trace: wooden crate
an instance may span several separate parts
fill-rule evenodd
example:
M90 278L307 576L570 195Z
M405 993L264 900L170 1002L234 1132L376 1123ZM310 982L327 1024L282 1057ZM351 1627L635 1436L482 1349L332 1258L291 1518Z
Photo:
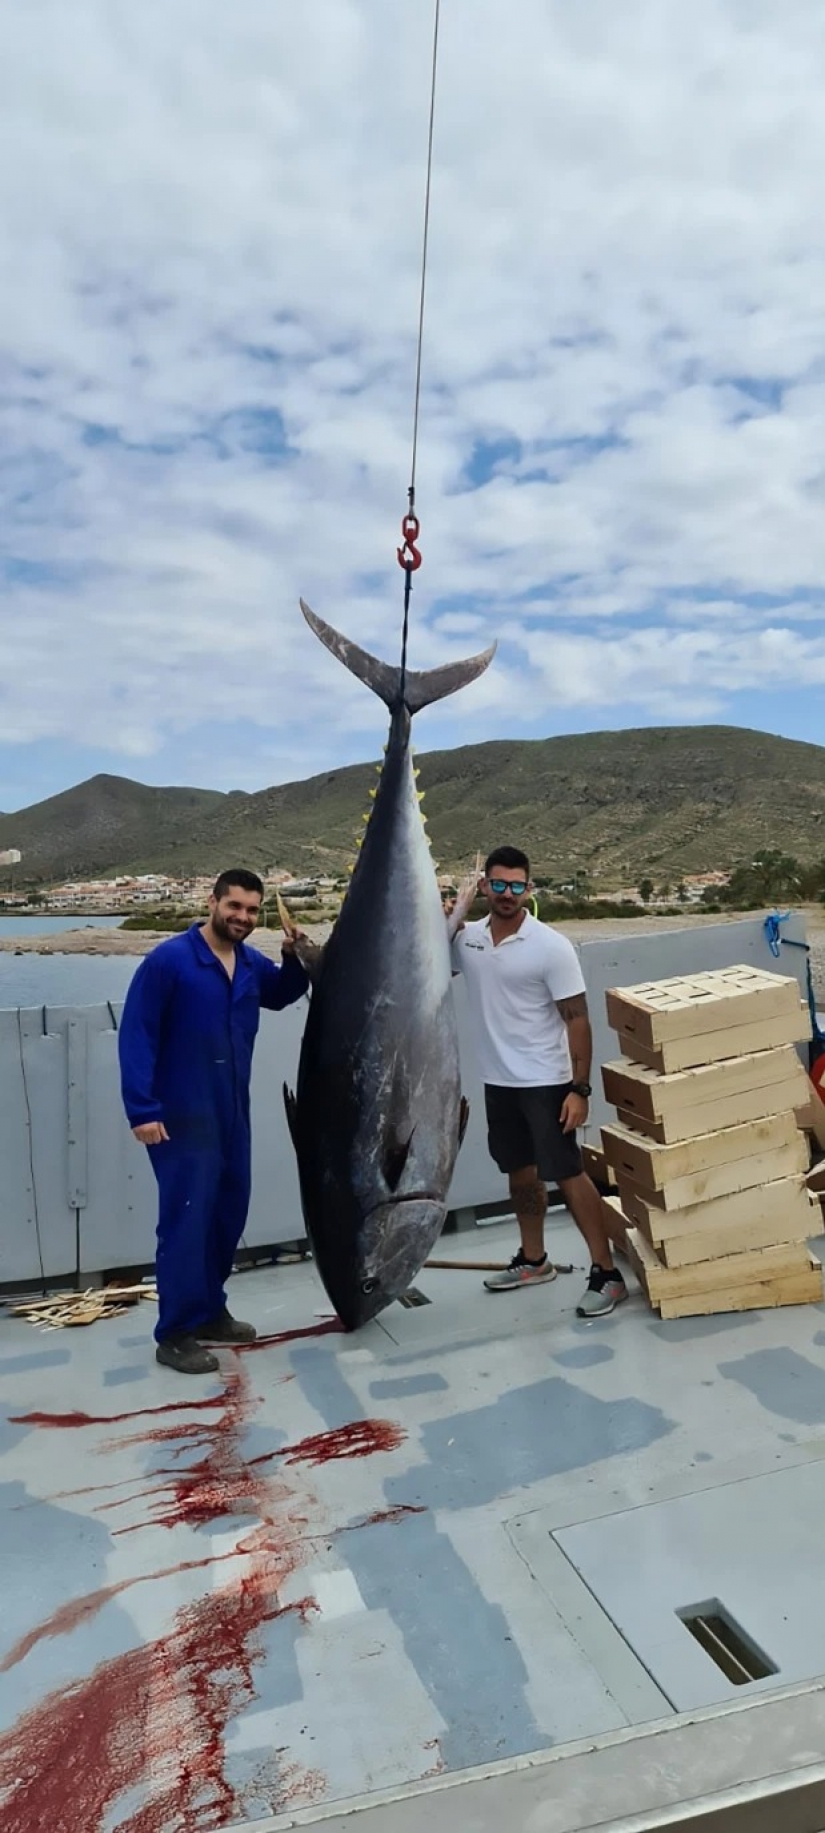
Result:
M630 1180L619 1178L617 1187L623 1211L635 1228L641 1228L655 1247L680 1235L693 1235L700 1228L721 1228L752 1222L774 1221L776 1230L785 1226L785 1217L794 1217L794 1235L776 1234L777 1241L797 1241L796 1229L806 1212L802 1202L811 1202L801 1170L787 1175L718 1197L708 1202L692 1202L680 1210L662 1210L649 1190L641 1190ZM810 1227L804 1233L810 1238Z
M772 1019L763 1019L747 1023L733 1023L726 1029L662 1040L661 1044L648 1046L630 1034L619 1031L618 1044L623 1056L662 1074L668 1074L712 1063L717 1063L775 1049L784 1045L806 1042L810 1036L810 1017L807 1007L799 999L795 1009Z
M793 1045L665 1075L625 1060L603 1064L602 1077L606 1099L616 1108L621 1123L661 1143L672 1143L807 1105L810 1081Z
M664 1267L642 1233L629 1227L626 1235L628 1256L650 1304L659 1310L663 1319L818 1302L823 1298L823 1267L804 1245L770 1248L758 1252L731 1256L699 1266L670 1270Z
M668 1040L706 1034L795 1013L800 1001L799 985L794 977L781 975L744 965L691 975L685 975L606 991L608 1021L613 1029L652 1049Z
M601 1128L603 1148L614 1171L647 1191L658 1193L657 1199L664 1208L677 1208L747 1186L747 1181L726 1181L729 1166L792 1146L796 1154L788 1170L806 1169L807 1153L792 1110L671 1144L660 1144L616 1122ZM723 1176L718 1188L709 1187L719 1174Z
M797 1125L804 1131L820 1150L825 1150L825 1104L806 1073L805 1082L804 1098L796 1108Z
M584 1144L581 1148L583 1170L597 1185L610 1186L615 1183L614 1173L609 1165L602 1149L591 1144Z
M616 1202L627 1226L634 1226L642 1233L667 1267L678 1267L755 1249L806 1241L822 1229L817 1205L806 1190L802 1175L766 1185L762 1191L743 1192L683 1211L669 1214L645 1203L632 1188L621 1184Z

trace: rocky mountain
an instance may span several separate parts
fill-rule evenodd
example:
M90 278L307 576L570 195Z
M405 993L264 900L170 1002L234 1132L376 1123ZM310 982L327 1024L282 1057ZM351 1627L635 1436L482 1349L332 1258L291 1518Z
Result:
M747 860L760 848L779 847L807 861L825 856L825 748L738 728L693 726L595 733L535 741L501 740L418 756L434 856L446 869L462 866L495 843L508 840L527 849L535 871L556 879L585 871L597 885L627 885L647 872L658 882ZM119 777L99 776L17 813L0 816L0 849L19 847L24 857L16 878L40 883L141 871L216 872L228 863L304 872L338 871L350 860L375 778L375 761L252 793L150 787Z

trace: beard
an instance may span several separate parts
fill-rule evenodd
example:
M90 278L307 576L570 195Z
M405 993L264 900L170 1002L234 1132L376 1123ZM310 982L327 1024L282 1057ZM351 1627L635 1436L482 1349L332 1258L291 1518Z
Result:
M216 935L222 940L233 944L252 932L254 926L238 919L226 919L216 910L212 917L212 926Z

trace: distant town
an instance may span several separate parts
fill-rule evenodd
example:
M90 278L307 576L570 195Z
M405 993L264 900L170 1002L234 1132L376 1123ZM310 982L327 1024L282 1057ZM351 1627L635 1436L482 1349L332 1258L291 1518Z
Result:
M0 910L21 912L33 910L61 914L127 916L142 909L161 910L167 903L172 909L197 911L205 908L214 879L206 875L177 878L163 874L141 874L58 884L35 892L0 887ZM597 896L646 908L677 903L684 906L706 903L729 884L731 873L718 871L682 877L677 883L655 886L652 880L643 878L638 885L593 891L581 873L564 882L537 879L537 887L554 896L582 898ZM262 874L265 890L265 915L279 893L286 903L336 909L347 886L347 877L319 876L298 878L286 870ZM437 883L445 895L456 888L454 880L449 874L439 874Z

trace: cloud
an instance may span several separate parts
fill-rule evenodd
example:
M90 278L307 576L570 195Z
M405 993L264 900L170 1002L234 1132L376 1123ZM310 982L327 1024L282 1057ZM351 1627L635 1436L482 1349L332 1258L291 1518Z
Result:
M0 576L3 582L2 775L23 800L36 744L67 783L87 757L140 774L249 787L375 751L383 735L384 711L319 648L299 617L298 595L360 642L391 656L400 644L402 576L394 560L409 471L430 46L430 8L320 0L300 14L259 0L126 4L40 0L0 21ZM417 667L501 640L492 671L464 694L422 718L419 743L450 743L566 724L738 716L741 694L776 695L776 722L794 730L794 691L825 674L821 610L825 555L825 281L819 177L825 154L825 17L812 0L789 0L780 13L760 0L636 1L566 0L445 0L442 28L418 479L424 567L414 580L412 650Z

